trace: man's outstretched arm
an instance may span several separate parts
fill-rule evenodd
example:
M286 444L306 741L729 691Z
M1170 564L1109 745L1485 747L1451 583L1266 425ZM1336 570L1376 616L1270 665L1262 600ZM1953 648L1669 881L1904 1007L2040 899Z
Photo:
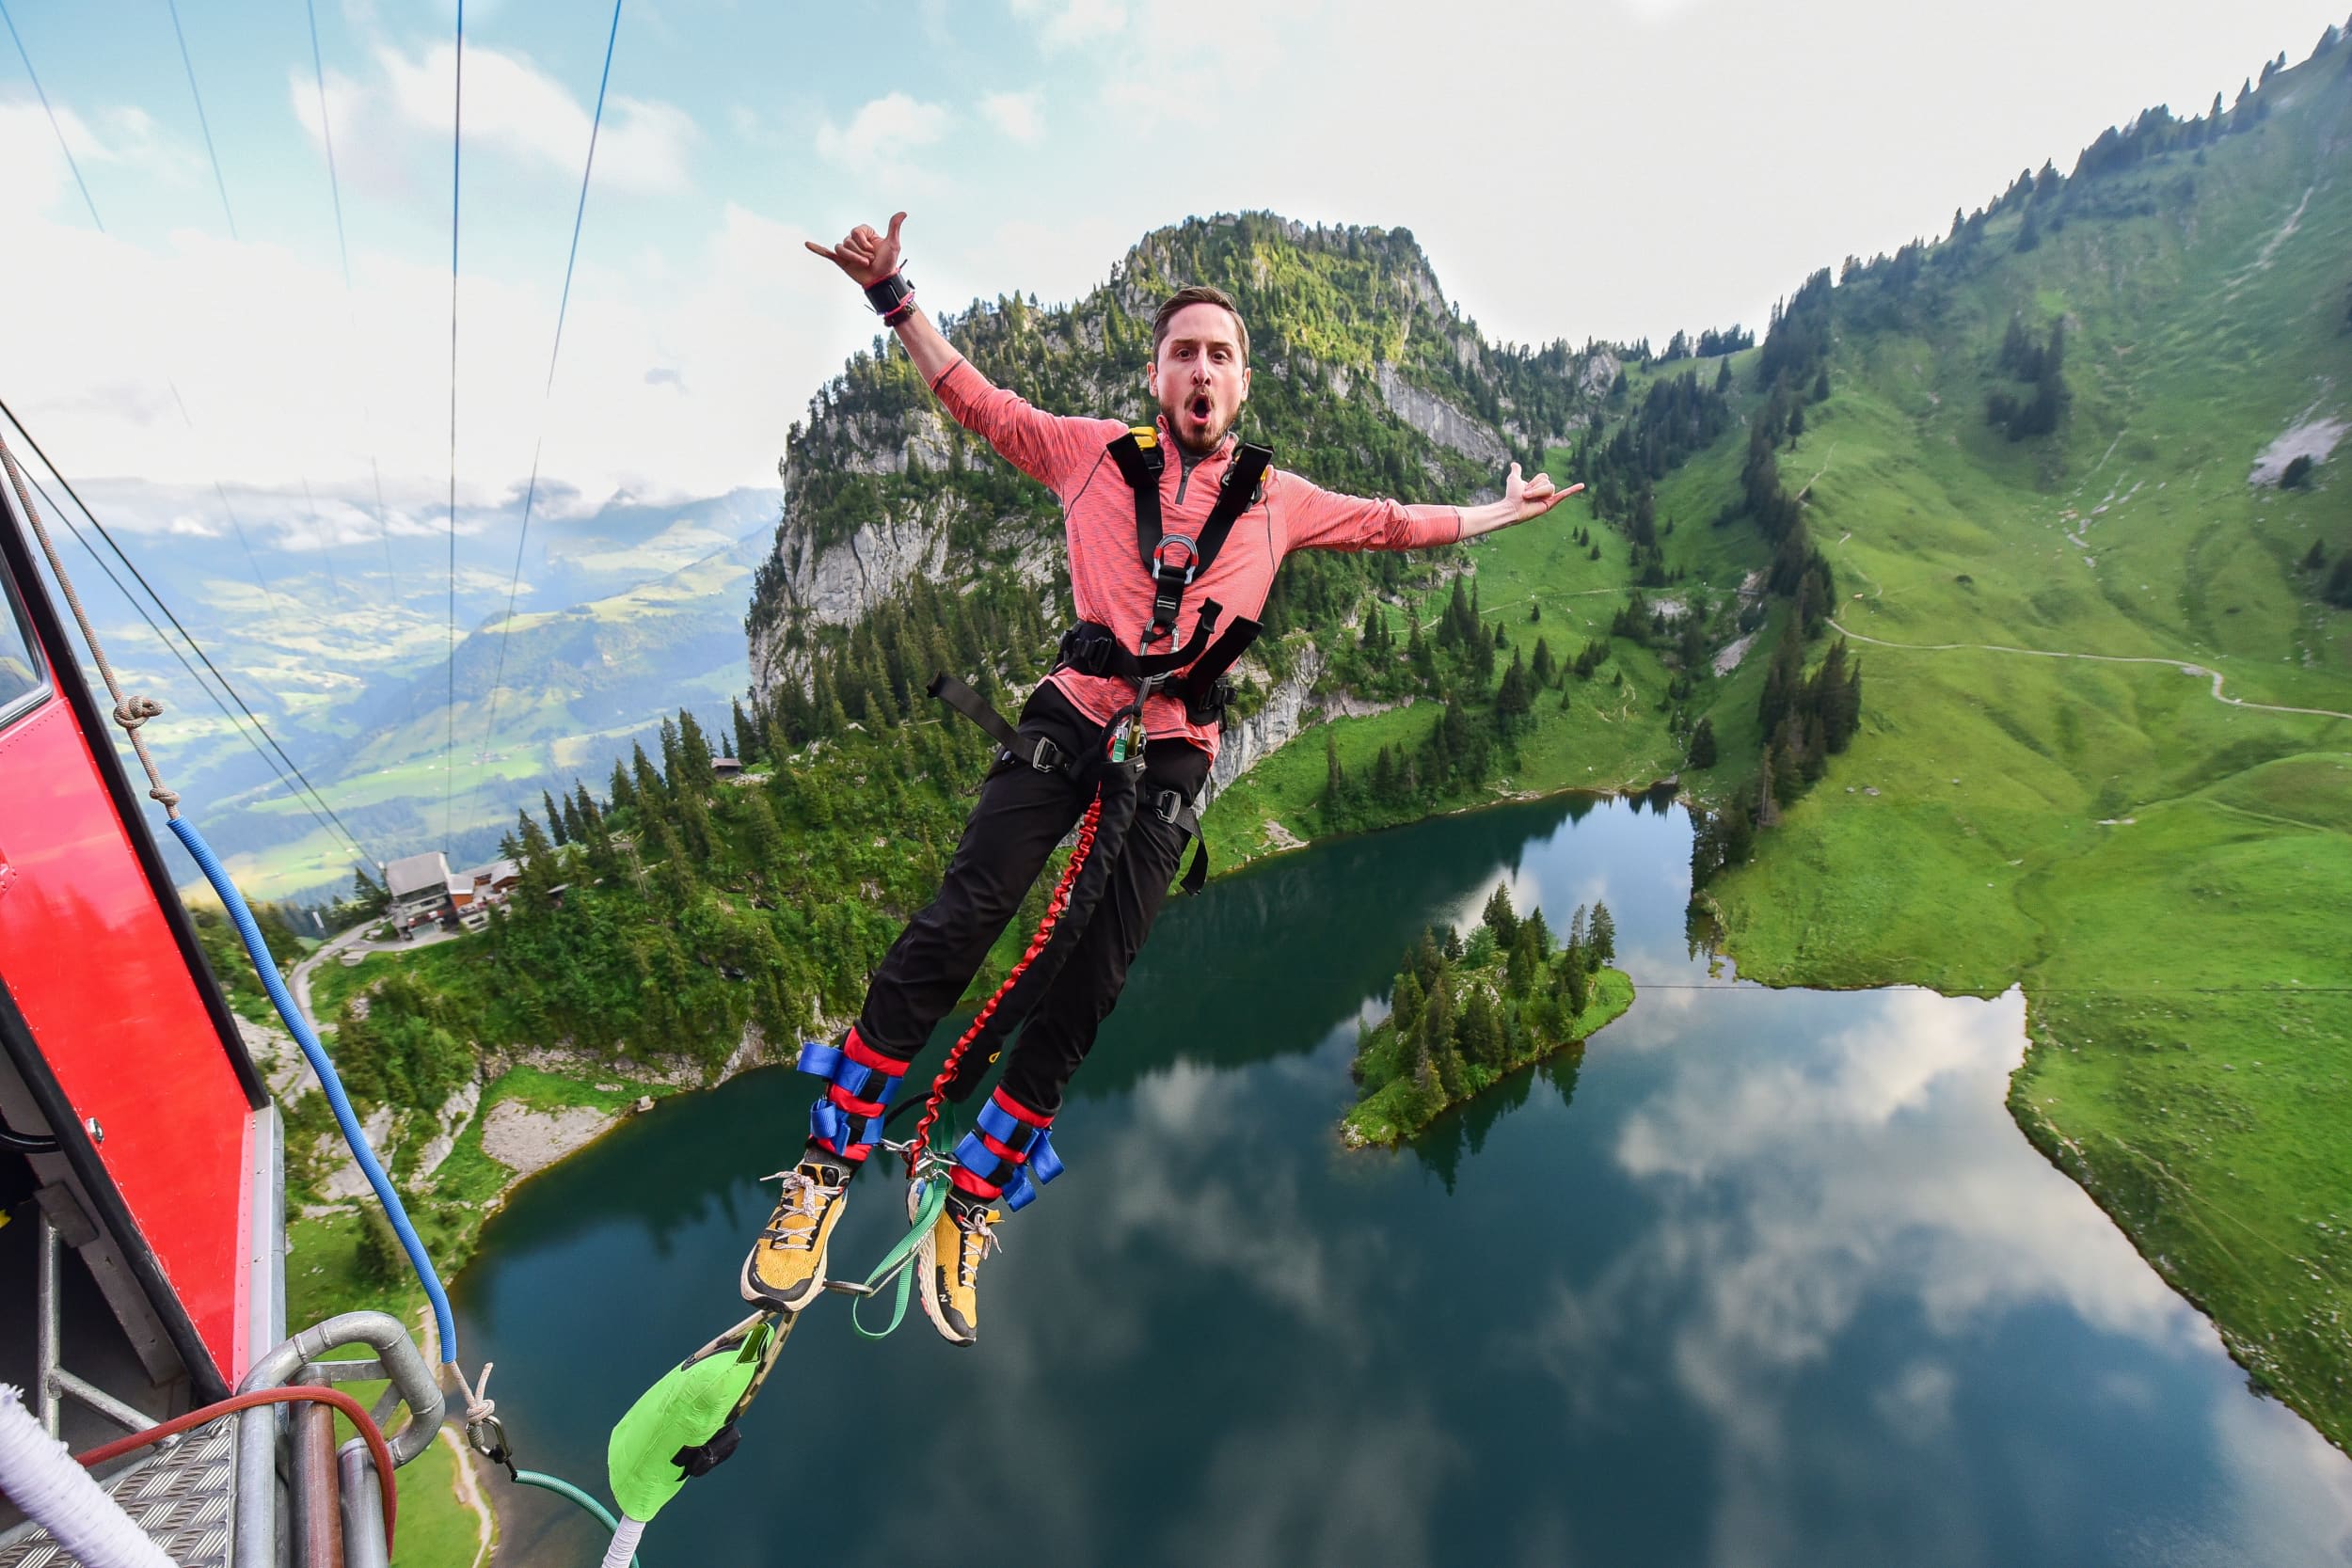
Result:
M957 352L907 292L878 287L898 277L901 266L900 231L907 214L894 214L884 233L861 224L834 247L805 242L808 250L831 261L866 291L879 309L897 292L906 296L884 314L915 368L953 419L981 437L1017 468L1058 493L1086 455L1099 460L1103 439L1092 421L1066 420L1041 412L1010 391L993 385Z
M1288 547L1347 550L1420 548L1449 544L1537 518L1584 487L1580 483L1560 490L1545 473L1524 481L1518 464L1509 467L1502 499L1475 507L1407 505L1392 500L1346 496L1302 483L1305 491L1291 504Z

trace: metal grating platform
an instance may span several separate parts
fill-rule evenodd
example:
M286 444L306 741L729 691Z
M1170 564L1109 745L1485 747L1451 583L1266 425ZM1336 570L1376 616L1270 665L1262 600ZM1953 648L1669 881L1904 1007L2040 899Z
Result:
M234 1433L237 1418L233 1414L194 1430L149 1461L127 1468L105 1481L106 1489L132 1518L182 1568L229 1568L232 1529ZM72 1568L75 1562L43 1531L36 1530L0 1544L0 1568Z

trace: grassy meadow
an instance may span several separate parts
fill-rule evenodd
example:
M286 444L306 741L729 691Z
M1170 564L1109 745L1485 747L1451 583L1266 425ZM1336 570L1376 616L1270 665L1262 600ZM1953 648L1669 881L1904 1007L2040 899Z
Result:
M2285 1397L2341 1446L2352 1440L2352 1357L2341 1322L2352 1264L2343 1227L2352 1209L2352 719L2217 702L2211 671L2233 700L2352 714L2352 615L2325 608L2299 562L2316 539L2330 557L2352 546L2352 494L2339 452L2302 492L2249 483L2259 456L2286 430L2345 410L2352 192L2323 177L2352 119L2352 87L2326 56L2271 85L2280 106L2261 127L2193 157L2176 152L2099 188L2153 203L2147 214L2077 222L1951 288L1934 335L1847 332L1835 357L1835 387L1782 471L1812 475L1807 523L1838 571L1838 623L1855 635L1867 678L1863 728L1849 753L1715 895L1741 973L1774 983L1865 985L1908 980L1963 992L2025 987L2033 1045L2010 1098L2023 1130L2106 1208L2168 1279L2208 1310L2258 1385ZM2055 437L2011 444L1983 421L1987 372L2010 313L2068 323L2069 421ZM1992 223L1985 245L2014 247L2013 218Z

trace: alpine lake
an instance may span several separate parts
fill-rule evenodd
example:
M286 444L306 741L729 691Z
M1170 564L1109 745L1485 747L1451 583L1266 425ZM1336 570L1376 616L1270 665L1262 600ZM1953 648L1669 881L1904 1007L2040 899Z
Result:
M1501 807L1284 855L1169 906L1055 1130L1068 1173L1001 1227L1004 1248L983 1270L979 1345L948 1347L914 1307L897 1337L872 1343L850 1332L849 1297L829 1295L804 1316L725 1465L688 1484L645 1533L646 1568L1023 1561L1029 1564L2261 1565L2352 1563L2352 1463L2289 1410L2252 1392L2206 1320L2165 1285L2091 1200L2030 1148L2003 1105L2025 1045L2023 999L1769 990L1741 982L1685 938L1690 821L1665 801L1576 799ZM516 1193L456 1291L469 1356L489 1357L519 1463L603 1490L606 1433L640 1389L740 1315L736 1273L804 1132L809 1080L767 1069L659 1106ZM1583 1046L1514 1076L1401 1150L1343 1148L1336 1133L1360 1022L1377 1018L1404 950L1426 924L1472 925L1498 881L1561 932L1576 906L1606 898L1638 993L1631 1011ZM501 1487L501 1560L544 1568L596 1561L601 1534L561 1501ZM833 1246L834 1273L859 1277L904 1229L896 1164L861 1179Z

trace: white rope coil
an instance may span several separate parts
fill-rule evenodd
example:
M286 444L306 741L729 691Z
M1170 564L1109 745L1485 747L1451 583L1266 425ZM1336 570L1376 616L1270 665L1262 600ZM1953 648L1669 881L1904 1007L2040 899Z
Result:
M18 1388L0 1384L0 1491L55 1539L70 1559L90 1568L176 1568L171 1559L144 1533L88 1473L24 1405Z
M645 1522L623 1514L599 1568L629 1568L639 1541L645 1528Z

